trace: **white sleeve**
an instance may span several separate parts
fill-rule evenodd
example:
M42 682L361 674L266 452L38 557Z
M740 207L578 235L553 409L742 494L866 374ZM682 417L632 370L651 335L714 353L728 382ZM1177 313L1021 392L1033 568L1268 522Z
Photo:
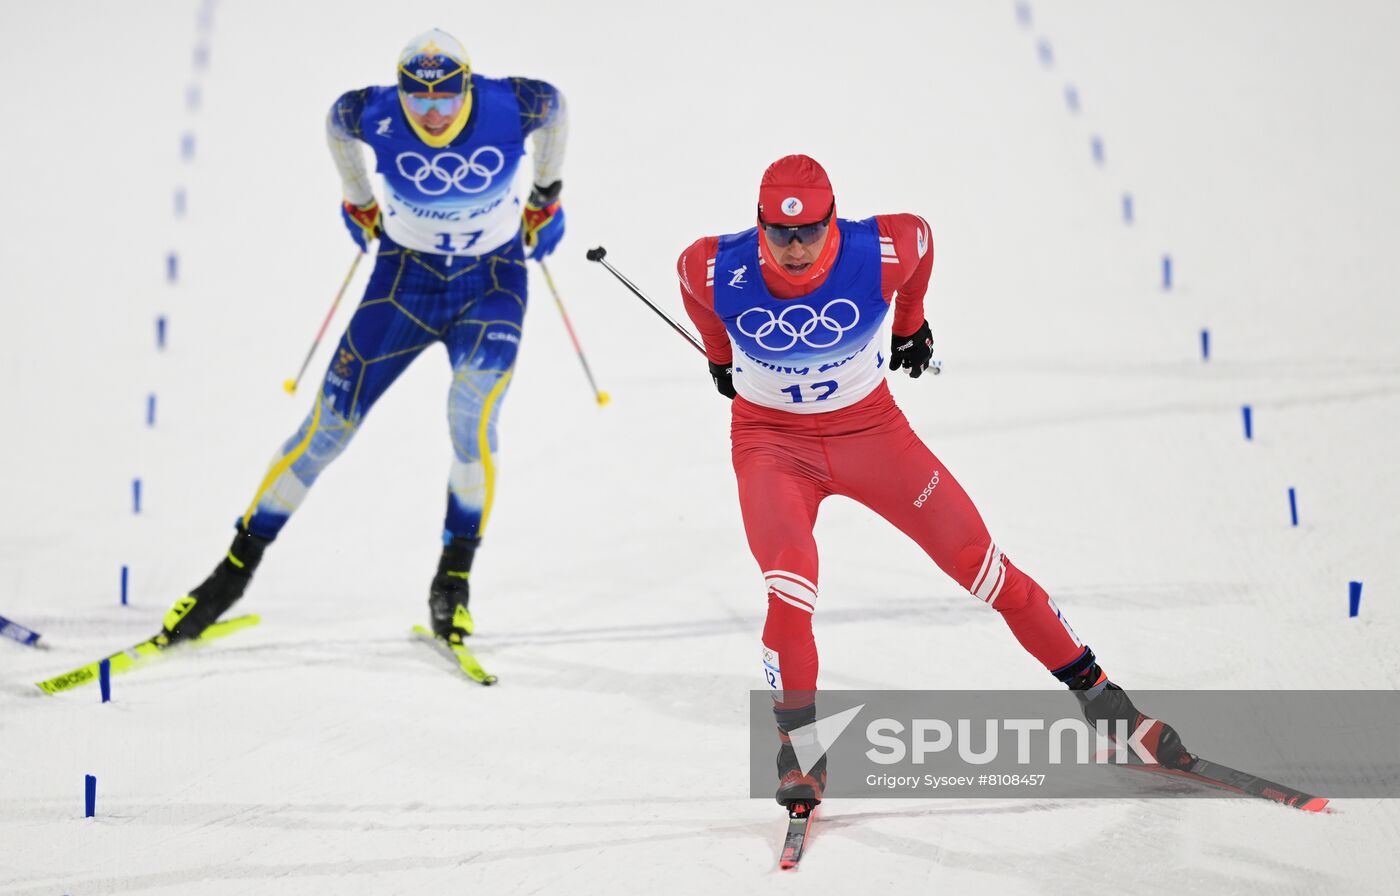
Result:
M360 142L342 129L337 120L336 107L332 106L326 120L327 141L342 183L344 199L354 205L363 206L373 201L374 197Z
M534 185L548 186L562 179L562 170L568 131L567 106L562 93L556 93L556 102L545 123L531 133L534 167Z

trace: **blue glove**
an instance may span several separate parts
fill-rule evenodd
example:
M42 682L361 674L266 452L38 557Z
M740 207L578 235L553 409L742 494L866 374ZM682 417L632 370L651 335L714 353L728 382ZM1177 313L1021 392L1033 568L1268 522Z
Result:
M352 238L363 252L367 252L370 243L381 234L381 213L376 201L372 199L366 206L356 206L347 201L342 203L342 216Z
M563 237L565 229L565 216L558 197L563 185L560 180L546 187L534 186L522 216L522 228L525 246L531 250L530 257L539 260L545 258L555 250Z

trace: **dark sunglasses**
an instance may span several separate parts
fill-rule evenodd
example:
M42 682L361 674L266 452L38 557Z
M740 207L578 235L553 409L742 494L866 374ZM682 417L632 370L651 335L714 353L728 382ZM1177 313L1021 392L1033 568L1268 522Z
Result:
M825 234L834 215L834 204L827 214L821 221L808 224L795 226L765 223L760 220L760 225L765 235L776 245L787 246L794 240L806 246L818 240Z

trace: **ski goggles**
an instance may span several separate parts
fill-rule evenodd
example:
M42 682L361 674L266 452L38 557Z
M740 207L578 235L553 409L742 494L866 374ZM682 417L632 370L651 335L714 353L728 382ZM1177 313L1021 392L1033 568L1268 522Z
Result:
M802 225L789 225L764 223L760 219L760 225L766 237L776 245L786 247L794 240L804 245L809 245L821 239L825 234L834 215L834 206L821 221Z
M427 115L431 111L435 111L443 117L454 118L461 110L465 101L465 94L439 95L403 94L403 101L410 112L414 115L420 117Z

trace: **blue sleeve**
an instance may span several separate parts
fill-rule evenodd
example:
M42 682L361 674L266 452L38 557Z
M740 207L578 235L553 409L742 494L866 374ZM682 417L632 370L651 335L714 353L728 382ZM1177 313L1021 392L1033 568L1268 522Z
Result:
M543 81L513 76L510 81L514 89L519 109L522 136L527 136L537 129L553 124L560 105L560 92L552 85Z
M346 136L356 139L362 139L361 120L368 98L370 87L346 92L337 99L330 112L330 119L334 126Z

